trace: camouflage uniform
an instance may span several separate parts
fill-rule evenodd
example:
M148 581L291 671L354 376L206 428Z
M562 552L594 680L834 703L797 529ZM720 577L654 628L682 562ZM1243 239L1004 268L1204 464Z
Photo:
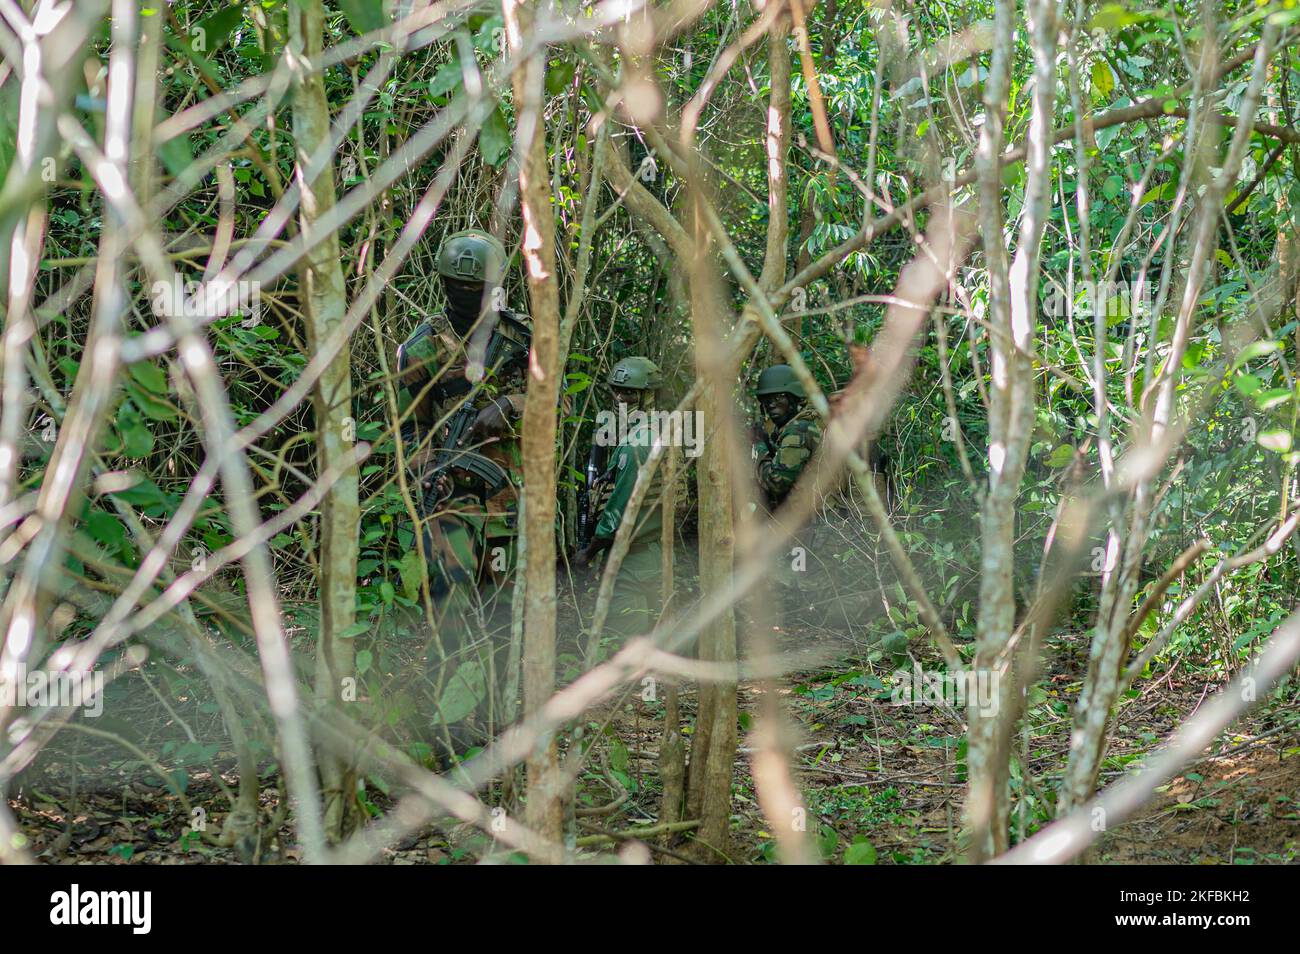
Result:
M662 487L661 468L657 468L642 500L629 549L619 569L607 618L606 628L611 634L626 637L644 634L652 628L659 604L661 571ZM650 455L652 448L652 433L647 424L629 434L615 451L611 465L611 479L602 484L603 498L595 533L596 537L613 537L620 527L640 469Z
M646 633L652 628L659 607L661 570L662 480L660 468L656 468L638 511L629 546L616 578L605 627L609 633L625 638ZM642 421L625 434L613 453L602 489L593 541L585 553L586 561L610 545L624 520L640 469L653 451L653 430L647 421ZM617 392L639 392L638 404L653 404L648 398L660 386L662 377L658 367L646 357L632 357L621 360L610 372L608 383ZM650 413L649 407L640 407L641 412Z
M516 424L523 413L528 335L527 317L502 307L488 313L469 328L458 329L448 313L436 316L420 326L402 346L398 362L402 383L400 401L403 411L412 411L401 435L421 518L420 525L429 570L430 592L436 609L435 636L429 654L435 693L448 724L465 718L464 709L481 707L494 683L493 670L501 664L502 630L508 631L510 582L515 565L522 463ZM434 463L434 455L445 442L444 425L468 401L479 411L497 402L506 426L498 436L471 440L473 451L498 465L508 477L505 486L485 500L465 473L451 470L451 494L426 512L426 480ZM475 375L476 355L480 369L486 345L494 329L518 346L514 354ZM458 233L445 241L438 263L445 279L456 275L442 270L443 261L462 236L481 243L489 238L481 233ZM459 731L462 741L481 741L481 734ZM487 623L487 640L481 639L480 621Z
M450 498L432 515L425 515L425 531L434 534L435 553L426 554L432 563L438 563L435 596L461 583L505 585L513 568L522 467L518 437L513 427L510 433L474 447L482 456L498 464L507 474L511 482L491 498L481 501L469 484L458 480ZM470 398L477 408L496 398L505 398L516 421L522 415L525 386L523 366L509 366L486 372L479 390L469 395L458 386L466 383L467 346L450 327L443 315L429 323L434 331L413 349L413 357L432 372L434 388L421 399L422 386L410 387L408 400L421 400L416 419L403 429L409 468L418 481L426 475L439 444L438 426ZM507 317L520 320L513 312L503 311ZM501 322L499 314L484 320ZM515 333L507 326L504 333L511 337Z
M819 417L811 407L806 407L771 436L755 441L754 448L758 483L765 496L769 509L774 510L782 504L821 443L823 433Z
M823 434L819 417L813 409L805 405L789 419L777 425L770 435L766 429L756 430L753 443L756 480L769 513L777 512L817 453ZM799 527L785 550L775 558L772 577L787 616L796 616L806 621L810 615L810 607L819 602L820 581L826 578L825 568L820 563L820 552L814 545L813 529L805 525ZM777 365L765 370L759 380L758 393L761 399L785 395L791 409L807 399L804 390L788 365Z

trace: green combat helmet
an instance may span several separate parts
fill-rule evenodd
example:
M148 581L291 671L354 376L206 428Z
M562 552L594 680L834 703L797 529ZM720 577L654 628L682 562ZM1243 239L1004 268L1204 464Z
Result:
M662 374L657 365L646 357L637 356L626 358L618 362L611 371L607 382L610 386L624 389L645 391L658 389L662 384Z
M455 233L445 238L439 250L435 267L442 277L463 282L474 282L489 285L497 284L504 274L506 259L505 248L499 240L484 231L471 229Z
M785 364L778 364L765 369L759 376L756 393L759 397L773 394L784 393L803 399L807 397L804 387L799 381L791 367Z

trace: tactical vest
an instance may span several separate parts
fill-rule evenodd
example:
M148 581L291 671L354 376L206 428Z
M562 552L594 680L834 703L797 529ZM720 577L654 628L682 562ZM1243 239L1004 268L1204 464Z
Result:
M632 539L633 548L659 542L661 533L664 461L662 457L656 467L637 513L636 524ZM628 442L619 445L611 456L611 463L602 480L598 497L597 517L603 514L613 495L621 470L631 467L633 478L638 468L632 446L636 440L643 439L648 450L653 444L651 431L647 425L628 435Z
M486 345L488 328L481 324L467 339L461 339L444 313L430 318L433 334L427 341L428 351L417 356L431 369L436 389L452 392L433 402L435 421L444 419L456 410L472 394L475 406L480 408L499 396L509 399L517 416L522 414L526 383L527 363L494 369L486 369L477 391L466 375L475 343ZM449 507L479 525L487 538L518 535L517 519L519 492L523 480L521 451L517 434L500 438L478 448L482 455L498 464L509 475L511 484L485 502L457 494ZM527 344L508 323L493 321L506 336L522 344ZM526 325L528 317L503 308L498 312ZM420 439L422 428L404 429L403 440Z

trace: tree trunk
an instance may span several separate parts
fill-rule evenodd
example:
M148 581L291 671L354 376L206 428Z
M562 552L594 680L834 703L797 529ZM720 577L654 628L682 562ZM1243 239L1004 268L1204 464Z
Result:
M316 475L337 469L341 475L321 502L319 530L320 629L318 633L315 682L317 703L324 707L341 706L345 679L356 679L352 639L343 637L355 620L357 541L360 514L357 470L352 460L356 426L352 415L351 350L345 345L322 374L311 392L317 433ZM318 221L335 206L333 159L329 160L313 180L305 181L306 167L330 137L330 115L321 72L298 75L293 98L293 126L297 150L295 174L302 192L299 226L303 237L310 239ZM308 250L300 265L300 293L309 349L315 350L340 325L346 311L346 291L337 234L332 232ZM355 828L359 818L356 796L357 775L348 761L333 753L322 752L320 762L327 839L338 842ZM321 55L324 12L321 0L305 0L289 8L290 33L307 59L314 61Z
M523 245L533 326L532 349L521 440L524 476L523 529L527 553L523 661L525 717L540 708L554 692L556 640L555 538L556 482L555 470L556 410L560 400L560 310L555 270L554 219L550 201L542 95L544 54L540 53L519 62L512 77L520 150L519 182L523 221ZM537 833L558 845L563 827L563 782L558 769L556 740L552 737L528 758L526 821ZM503 0L503 12L511 56L519 57L533 28L533 11L519 0Z
M1106 726L1121 687L1121 670L1128 647L1126 634L1158 491L1151 472L1135 486L1123 535L1122 554L1118 527L1111 527L1101 605L1090 648L1088 669L1074 714L1069 759L1058 806L1063 814L1085 803L1094 792L1106 742ZM1182 360L1193 333L1193 321L1200 308L1200 297L1213 261L1224 201L1238 174L1251 131L1249 123L1237 127L1221 168L1204 190L1190 243L1191 255L1181 300L1160 375L1148 386L1154 391L1154 404L1148 416L1144 413L1145 433L1139 432L1133 446L1139 449L1159 447L1176 422L1176 395ZM1260 98L1268 59L1277 33L1271 23L1264 29L1255 57L1253 73L1240 105L1240 115L1253 115ZM1208 165L1217 159L1209 140L1202 145Z
M678 687L675 682L666 685L664 721L660 743L659 764L662 793L659 824L673 824L681 820L685 785L685 751L681 731ZM671 448L666 451L663 475L661 553L661 621L670 611L675 588L674 561L677 479L677 450Z
M989 439L989 485L981 516L982 548L980 604L973 675L991 674L997 697L990 713L973 702L969 707L968 761L970 782L966 809L971 861L980 862L1007 849L1009 834L1009 739L1016 711L1010 691L1014 678L1007 651L1015 623L1014 549L1017 502L1034 423L1033 335L1036 322L1039 255L1050 191L1050 143L1055 87L1056 16L1050 0L1031 0L1027 10L1035 67L1025 198L1015 258L1009 270L1006 266L1001 205L1000 161L1006 74L1009 64L1014 2L997 6L997 42L986 102L987 121L980 140L981 223L990 275L990 340L992 379Z
M696 372L702 387L697 407L713 439L706 441L697 464L699 560L699 586L702 593L720 592L731 585L734 560L733 494L731 467L733 425L725 419L731 412L731 390L740 374L734 358L728 356L720 338L723 310L710 234L702 210L696 207L693 218L695 258L691 285L692 319L696 344ZM710 862L725 860L728 853L732 775L737 739L736 682L704 682L700 688L695 732L692 742L687 791L687 816L701 820L695 838L697 859ZM709 662L734 663L736 659L735 611L729 607L700 632L699 658ZM704 188L697 178L694 189Z

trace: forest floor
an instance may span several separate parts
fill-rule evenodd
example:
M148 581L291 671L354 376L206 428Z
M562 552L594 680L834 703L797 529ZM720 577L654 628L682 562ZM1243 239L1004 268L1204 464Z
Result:
M866 668L802 673L802 681L779 690L802 738L794 754L795 775L809 810L806 826L826 858L841 862L856 841L871 845L853 854L887 864L947 863L960 858L958 840L964 791L963 713L949 707L898 705L873 685L883 675ZM1300 727L1281 712L1255 711L1254 718L1221 739L1217 750L1173 780L1131 821L1103 837L1090 860L1097 863L1188 864L1294 863L1300 856ZM1120 709L1106 757L1103 781L1117 779L1218 688L1188 679L1127 701ZM1020 763L1012 767L1013 823L1018 838L1050 820L1053 809L1043 793L1054 792L1066 762L1068 723L1039 713L1029 741L1031 782L1022 786ZM767 822L759 811L747 760L737 765L734 861L773 860L775 847ZM625 713L616 723L623 739L640 729L639 744L653 772L657 739L646 728L646 720ZM758 719L763 688L743 683L740 692L741 712ZM1057 683L1060 695L1071 696L1078 684ZM1284 728L1265 740L1255 738Z
M820 639L811 631L775 634L792 661L778 691L793 727L795 772L807 806L805 827L827 859L841 861L934 865L957 860L962 795L964 712L949 705L894 705L889 675L912 664L906 657L883 657L879 649ZM150 684L134 675L109 688L126 694L111 711L132 713L130 720L97 720L92 734L64 730L20 779L11 802L34 855L44 863L236 863L237 854L188 831L196 810L215 831L231 805L221 786L235 786L231 755L218 741L225 736L212 706L159 690L159 672ZM1103 836L1091 860L1103 863L1237 864L1294 862L1300 858L1300 727L1293 708L1262 706L1217 742L1214 750L1164 788L1136 818ZM577 837L654 825L659 806L658 757L663 701L644 701L637 692L587 713L588 738L603 740L577 787ZM1053 815L1050 800L1064 768L1069 734L1068 710L1079 687L1086 648L1083 635L1057 635L1047 656L1062 662L1043 676L1012 768L1013 824L1018 838L1037 829ZM1111 782L1189 717L1223 682L1181 668L1141 683L1117 710L1102 779ZM741 737L734 782L733 863L775 861L775 841L758 806L749 767L747 732L759 717L764 687L748 679L740 684ZM424 830L409 836L380 860L401 864L469 862L491 847L487 837L465 825ZM262 862L294 863L300 856L285 826L259 853ZM162 782L154 769L195 761L182 775L185 800ZM279 802L277 779L267 774L261 800L268 818ZM376 812L392 803L372 784L367 795ZM694 718L694 692L682 690L685 723ZM671 860L681 848L653 845L657 860Z

